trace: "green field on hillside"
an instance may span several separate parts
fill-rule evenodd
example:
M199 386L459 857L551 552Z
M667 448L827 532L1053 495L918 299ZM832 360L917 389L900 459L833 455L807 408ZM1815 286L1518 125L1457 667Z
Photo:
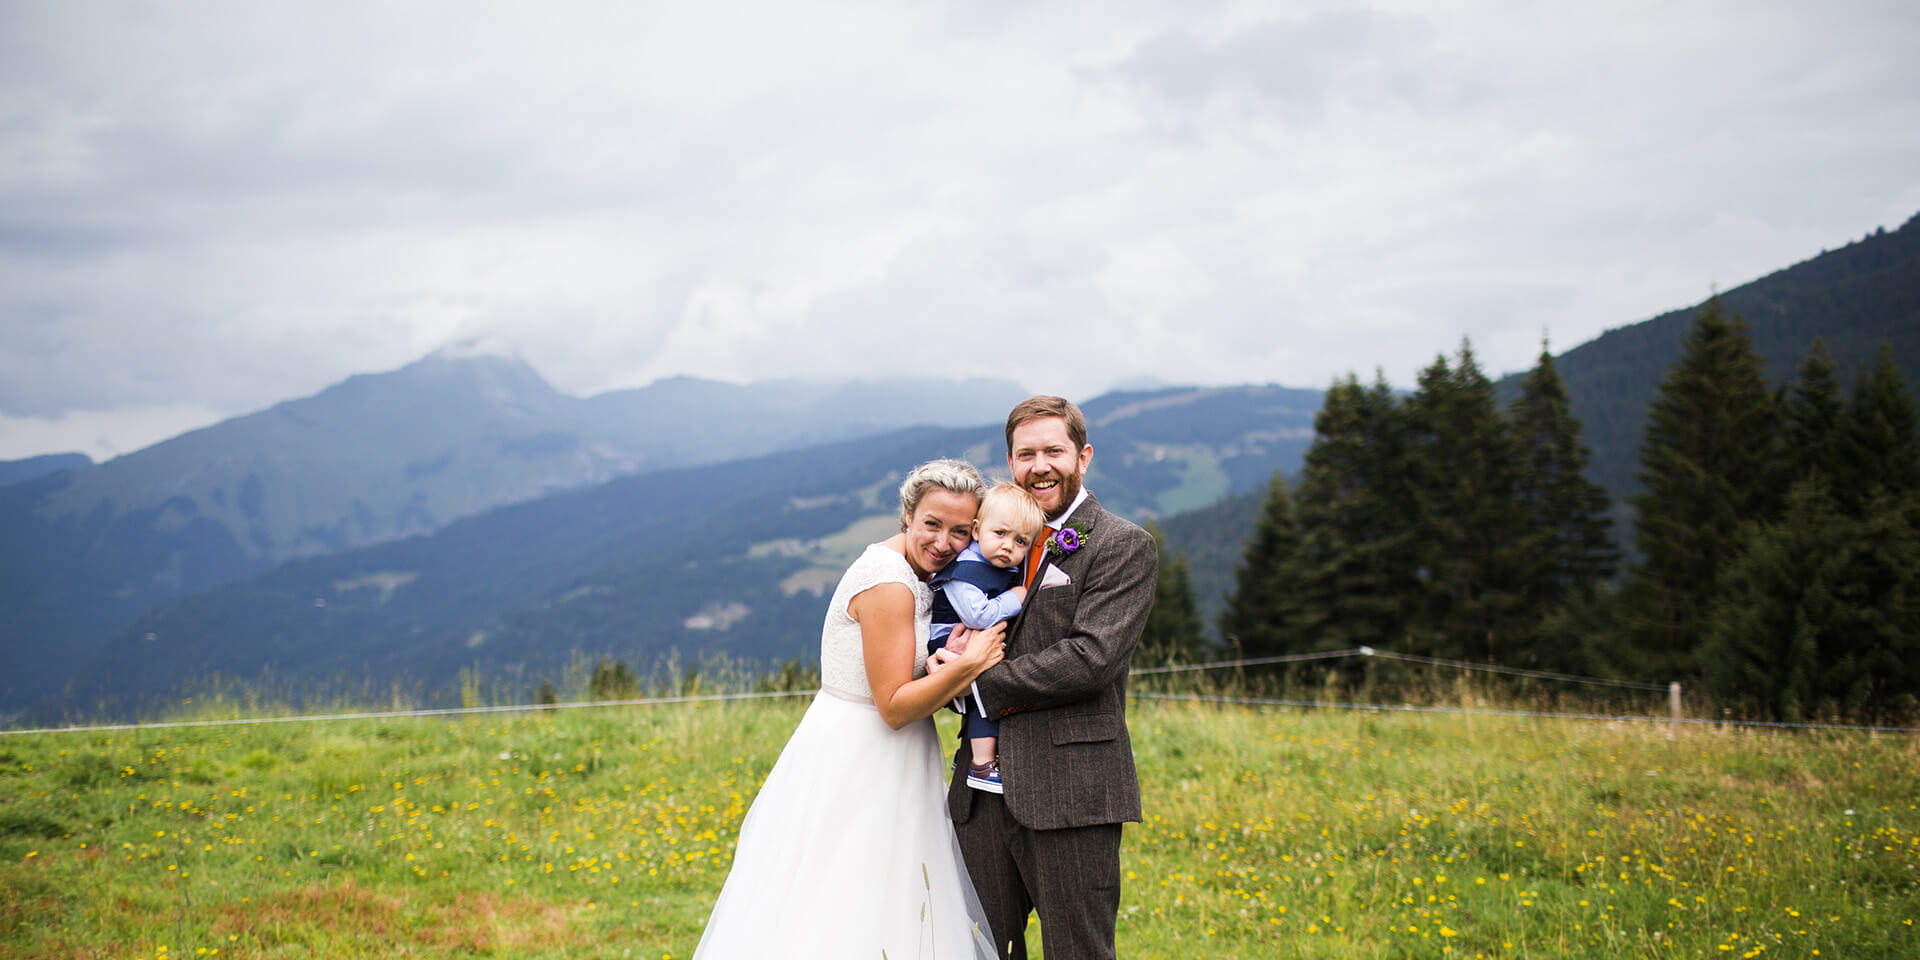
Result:
M1119 953L1128 957L1914 957L1920 944L1920 737L1685 728L1672 738L1661 724L1212 706L1137 698L1131 716L1148 820L1126 829ZM740 819L806 704L795 699L612 707L441 717L0 736L0 956L77 958L298 957L688 957L725 874Z

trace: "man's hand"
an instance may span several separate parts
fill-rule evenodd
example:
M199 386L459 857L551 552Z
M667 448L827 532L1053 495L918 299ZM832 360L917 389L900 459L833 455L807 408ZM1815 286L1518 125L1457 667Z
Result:
M1004 658L1004 642L1008 624L1003 621L983 630L977 631L966 629L963 624L956 626L954 634L949 637L948 649L952 649L957 637L963 649L957 652L952 661L965 665L973 676L999 662Z
M965 652L970 638L974 632L963 623L956 623L947 639L943 649L956 654Z

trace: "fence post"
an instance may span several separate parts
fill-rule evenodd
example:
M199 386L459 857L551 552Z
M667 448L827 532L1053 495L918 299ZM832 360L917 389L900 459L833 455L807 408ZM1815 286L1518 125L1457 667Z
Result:
M1669 694L1670 722L1668 733L1668 739L1673 739L1681 718L1681 685L1678 681L1669 683Z

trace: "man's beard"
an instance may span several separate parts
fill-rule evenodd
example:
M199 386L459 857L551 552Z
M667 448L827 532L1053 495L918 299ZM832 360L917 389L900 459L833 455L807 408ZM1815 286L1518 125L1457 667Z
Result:
M1071 507L1082 487L1083 473L1076 469L1072 474L1055 474L1051 478L1058 481L1054 490L1061 496L1057 507L1045 508L1046 518L1050 521ZM1035 478L1029 477L1026 487L1029 493L1035 494L1037 499L1039 494L1032 487Z

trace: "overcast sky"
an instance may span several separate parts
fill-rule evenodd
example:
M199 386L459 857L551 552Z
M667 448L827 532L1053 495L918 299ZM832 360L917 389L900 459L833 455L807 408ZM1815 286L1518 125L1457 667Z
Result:
M1490 374L1528 368L1546 332L1556 352L1907 220L1920 209L1920 3L1889 2L1351 2L495 3L0 2L0 459L75 449L100 459L474 338L520 354L560 389L582 396L678 374L728 379L991 375L1085 400L1117 382L1270 383L1320 388L1347 370L1409 386L1418 369L1469 336Z

